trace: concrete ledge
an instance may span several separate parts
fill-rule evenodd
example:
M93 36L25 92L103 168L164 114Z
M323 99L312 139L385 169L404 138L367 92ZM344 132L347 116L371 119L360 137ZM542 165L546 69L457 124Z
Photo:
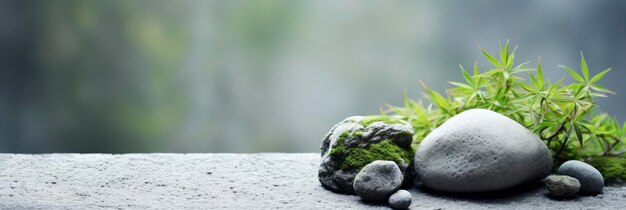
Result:
M361 204L358 197L336 194L322 188L317 179L317 170L319 162L319 154L289 154L270 153L266 154L127 154L121 155L99 154L62 154L26 155L0 154L0 208L5 209L207 209L274 209L278 208L301 209L387 209L386 205ZM558 201L545 197L546 190L542 188L529 188L518 193L467 197L452 196L434 193L427 193L417 187L410 190L413 195L412 209L494 209L626 209L626 187L605 187L604 194L592 197L578 197L572 200Z

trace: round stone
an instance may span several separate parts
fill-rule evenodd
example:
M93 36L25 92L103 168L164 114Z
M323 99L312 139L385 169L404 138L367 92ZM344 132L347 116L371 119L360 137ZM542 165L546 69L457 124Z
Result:
M393 208L398 209L404 209L408 208L411 205L412 199L411 193L406 190L398 190L398 191L394 193L390 196L388 200L388 204Z
M604 182L602 174L596 169L590 165L586 163L576 160L571 160L564 163L559 167L558 174L570 176L575 178L579 181L581 186L579 192L583 194L597 194L601 193L604 186Z
M471 109L452 117L425 137L415 155L415 164L416 172L423 185L434 190L449 192L479 192L500 190L526 183L540 180L549 175L552 167L552 158L548 149L539 137L520 124L501 114L486 109Z
M572 197L576 195L580 189L581 185L579 181L575 178L569 176L563 175L549 175L544 181L545 185L548 190L550 195L556 197L560 197L565 198Z
M377 202L386 201L392 193L396 192L401 187L403 179L402 173L394 161L374 161L364 167L355 177L353 187L356 194L364 201Z

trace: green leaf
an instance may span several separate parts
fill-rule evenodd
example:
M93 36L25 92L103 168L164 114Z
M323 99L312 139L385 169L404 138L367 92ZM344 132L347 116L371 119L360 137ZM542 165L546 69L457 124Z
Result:
M607 69L599 73L593 77L590 81L590 83L593 83L598 81L602 78L603 78L605 74L609 72L612 69L610 68Z
M531 83L532 82L534 87L538 89L540 88L540 85L537 79L534 75L529 72L529 78L531 79ZM529 90L527 91L534 92L534 89L533 91Z
M505 47L500 46L500 58L503 63L503 64L507 64L508 58L508 46L509 42L507 39L507 43L506 41Z
M502 64L501 64L490 54L485 51L481 48L481 50L485 58L491 63L495 66L498 67L502 67Z
M589 123L586 123L578 122L579 125L592 133L596 130L596 127L593 125Z
M475 61L474 68L473 76L475 76L479 75L479 70L477 61L476 63Z
M451 113L449 109L450 104L446 98L445 98L440 94L426 86L421 80L420 82L425 89L426 89L429 94L431 101L432 102L440 109L448 113L449 114L453 114L455 113Z
M512 66L514 62L515 54L511 54L508 58L506 62L505 68L507 69L511 69ZM521 66L525 65L523 64L519 65Z
M469 74L463 67L464 66L459 65L460 69L461 67L462 74L465 80L469 85L474 86L475 86L474 81Z
M497 74L501 72L501 70L499 69L491 69L493 70L489 70L478 75L476 76L481 77L492 77Z
M514 72L530 71L534 70L534 69L526 67L525 66L530 62L526 62L519 64L519 65L514 68L513 67Z
M609 97L607 95L599 93L594 93L596 92L588 94L593 97L604 97L602 98L607 97Z
M532 87L522 82L516 81L515 83L521 87L522 88L529 92L535 92L536 90Z
M473 90L473 87L467 84L459 82L449 81L450 84L463 88L471 90Z
M583 142L583 138L582 133L578 125L577 124L573 124L574 129L576 133L577 139L578 139L581 146L582 148Z
M563 78L560 79L560 80L550 86L548 90L551 93L557 93L559 89L558 88L560 84L561 82L562 84Z
M581 83L585 83L585 81L581 75L580 75L570 68L566 66L560 65L558 66L564 69L569 73L572 78Z
M607 93L615 94L616 93L603 86L596 84L592 84L591 83L590 88L596 91Z
M581 56L581 70L583 75L585 79L585 81L589 81L589 72L587 64L585 60L582 52L580 52Z
M476 61L474 65L474 70L472 78L474 79L474 85L476 90L477 90L483 85L481 84L482 78L478 75L480 75L479 71L478 64Z
M540 88L543 88L544 86L544 79L541 66L540 58L538 59L537 74L537 81L540 85Z

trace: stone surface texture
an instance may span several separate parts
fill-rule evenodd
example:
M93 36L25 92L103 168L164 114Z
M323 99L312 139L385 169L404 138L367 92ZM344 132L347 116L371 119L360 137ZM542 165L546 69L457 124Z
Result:
M353 187L353 182L355 177L361 168L354 168L342 169L341 165L349 154L349 148L367 148L372 145L384 141L389 140L400 148L407 151L412 151L411 147L412 137L414 132L412 126L406 122L402 121L398 123L374 122L366 126L360 122L367 117L359 116L353 116L347 118L333 127L323 139L321 147L321 164L318 172L319 182L328 189L338 193L355 194ZM405 185L409 185L415 177L412 158L408 157L406 161L402 160L397 163L405 178ZM343 148L341 152L332 153L334 148ZM364 163L361 167L365 166Z
M374 202L379 202L386 201L390 195L397 191L401 187L403 179L402 173L395 162L391 161L382 161L378 160L366 165L355 177L353 186L356 194L364 200Z
M121 155L99 154L63 154L29 155L0 154L0 209L390 209L386 204L377 205L360 202L359 196L334 193L323 188L317 180L317 172L320 159L319 154L284 154L269 153L265 154L127 154ZM604 193L596 196L578 196L572 200L564 201L553 200L547 197L545 188L539 187L512 195L480 196L469 198L427 193L422 188L410 188L413 199L410 209L613 209L626 209L626 188L610 186L604 188Z
M558 169L558 173L562 175L567 175L575 178L579 181L581 186L579 192L585 194L596 194L601 193L604 186L604 180L602 174L596 169L590 165L581 161L574 160L570 160L562 164Z
M406 190L398 190L398 191L394 193L390 196L388 200L388 204L393 208L398 209L405 209L409 207L412 201L412 197L410 193Z
M499 190L542 179L550 173L552 166L552 160L549 150L538 137L520 124L501 114L486 109L474 109L465 111L451 118L428 135L421 143L415 157L415 167L419 178L424 185L436 190L448 192L481 192Z
M575 178L569 176L563 175L549 175L544 181L545 185L549 192L549 194L555 197L561 197L566 198L575 196L579 191L581 186L579 181Z

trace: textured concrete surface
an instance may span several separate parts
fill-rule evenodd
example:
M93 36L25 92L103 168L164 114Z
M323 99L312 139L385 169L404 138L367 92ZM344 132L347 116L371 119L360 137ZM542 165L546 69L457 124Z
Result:
M340 195L325 190L317 180L319 154L130 154L120 155L98 154L70 154L24 155L0 154L0 209L7 209L387 209L387 205L362 204L357 196ZM529 186L516 192L504 192L466 196L455 196L426 191L418 187L412 188L413 202L410 209L626 209L626 187L606 187L603 194L593 197L577 197L571 200L554 200L546 197L546 189L534 186Z

